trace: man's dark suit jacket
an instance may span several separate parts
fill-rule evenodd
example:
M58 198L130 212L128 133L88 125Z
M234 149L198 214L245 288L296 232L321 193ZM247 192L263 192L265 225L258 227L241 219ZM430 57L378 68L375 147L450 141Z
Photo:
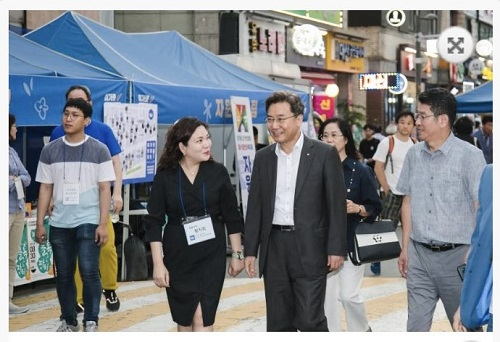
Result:
M337 150L333 147L323 142L310 139L305 136L298 169L294 203L294 214L295 236L301 257L302 265L308 276L316 276L328 272L327 263L327 255L346 256L346 193L343 174L343 168ZM264 274L267 260L269 241L274 211L277 173L277 166L276 143L256 152L252 173L245 224L244 241L245 255L257 257L260 246L259 265L259 278Z

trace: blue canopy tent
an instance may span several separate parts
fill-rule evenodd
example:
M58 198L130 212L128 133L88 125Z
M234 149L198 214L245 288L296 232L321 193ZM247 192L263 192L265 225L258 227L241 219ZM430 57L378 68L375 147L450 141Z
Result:
M64 94L71 85L78 84L83 84L92 89L94 99L110 99L125 102L128 91L128 82L121 76L98 68L61 54L9 31L9 88L12 94L9 111L16 115L16 122L18 126L53 126L61 124L61 115L64 104ZM97 119L102 120L103 106L103 101L94 101L94 114Z
M489 81L470 91L460 94L456 96L457 104L457 113L493 113L493 81Z
M62 53L110 72L121 75L133 83L133 102L157 102L159 115L158 122L162 124L171 124L180 117L188 115L202 118L210 124L222 124L232 122L230 103L230 96L241 96L248 97L252 106L255 110L254 123L263 123L265 118L265 99L273 92L279 90L288 90L299 94L306 105L310 109L309 94L294 89L251 73L223 59L185 38L177 32L171 31L148 33L125 33L100 24L76 13L68 11L49 23L25 35L25 37Z

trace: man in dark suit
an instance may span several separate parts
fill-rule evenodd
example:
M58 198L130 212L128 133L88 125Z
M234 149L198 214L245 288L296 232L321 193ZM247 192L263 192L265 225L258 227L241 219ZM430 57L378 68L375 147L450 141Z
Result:
M260 246L259 263L259 276L264 276L267 317L267 331L328 331L327 322L324 312L324 303L327 272L337 270L342 266L346 252L346 198L342 165L336 149L320 141L309 139L301 132L304 110L304 105L297 95L289 92L278 91L266 99L267 127L275 143L258 151L255 157L251 180L245 226L245 269L250 278L256 275L256 259Z

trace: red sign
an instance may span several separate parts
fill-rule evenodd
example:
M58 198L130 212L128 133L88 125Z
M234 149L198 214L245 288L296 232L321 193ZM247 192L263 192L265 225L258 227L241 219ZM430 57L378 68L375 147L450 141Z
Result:
M324 95L313 95L313 108L317 113L321 115L323 122L327 119L333 118L335 113L335 107L334 98Z

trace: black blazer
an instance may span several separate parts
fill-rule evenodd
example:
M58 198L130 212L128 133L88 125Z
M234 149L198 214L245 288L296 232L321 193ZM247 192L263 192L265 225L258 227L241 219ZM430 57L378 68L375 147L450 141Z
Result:
M294 202L294 224L296 228L295 235L300 253L302 265L308 276L316 276L328 272L327 261L327 255L346 256L346 192L344 183L343 168L337 150L333 147L323 142L310 139L305 136L299 164ZM246 256L257 256L260 247L259 264L259 276L265 274L267 259L270 233L272 228L276 190L277 166L276 143L258 151L255 156L251 179L245 224L245 239L244 244Z

